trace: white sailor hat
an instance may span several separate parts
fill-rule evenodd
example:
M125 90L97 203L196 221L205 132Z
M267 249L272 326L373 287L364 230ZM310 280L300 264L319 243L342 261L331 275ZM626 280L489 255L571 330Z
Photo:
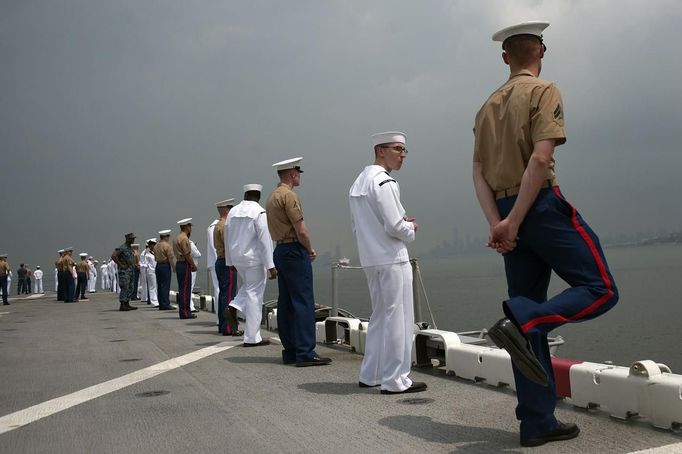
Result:
M406 136L403 132L395 131L388 131L371 135L373 146L389 143L399 143L406 144Z
M86 253L80 253L79 256L82 257L87 257L88 254Z
M243 191L245 192L252 191L256 191L261 192L262 190L262 185L258 184L247 184L243 186Z
M191 224L192 218L185 218L178 221L177 222L178 225L183 226L190 224Z
M216 202L216 207L221 208L222 208L235 205L235 200L234 198L230 198L217 203Z
M297 169L300 173L304 173L301 167L302 163L302 157L297 157L278 162L272 165L272 167L276 167L277 171L289 169Z
M89 257L88 255L88 259L91 259L94 258L90 255Z
M170 229L166 229L166 230L159 231L158 234L161 236L166 236L170 235L171 231Z
M528 21L522 23L510 26L498 31L492 36L492 40L502 42L504 48L504 42L509 38L520 35L530 35L538 37L542 43L542 31L549 26L549 22L543 21Z
M156 243L158 242L156 238L151 238L147 240L147 244L152 243Z
M37 269L40 269L40 266L36 266Z

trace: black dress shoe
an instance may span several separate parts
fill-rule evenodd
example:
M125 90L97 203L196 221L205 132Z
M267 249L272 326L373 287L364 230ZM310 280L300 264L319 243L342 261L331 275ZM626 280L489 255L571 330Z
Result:
M228 334L229 335L235 337L240 337L244 335L244 331L240 330L235 330Z
M197 315L192 313L191 313L186 317L181 317L181 319L193 319L197 318Z
M243 347L253 347L269 345L271 343L269 339L262 339L260 342L256 343L243 343Z
M526 338L516 326L508 319L505 318L498 321L488 332L491 339L497 346L506 350L509 354L513 363L526 378L531 381L542 386L548 386L549 380L546 372L530 347Z
M331 358L323 357L316 356L310 360L297 362L295 364L296 367L301 367L318 366L330 364L332 362Z
M526 439L521 439L520 442L521 446L528 447L540 446L548 442L556 441L567 440L577 437L579 435L580 431L576 424L570 423L563 423L557 420L557 426L551 431L539 437Z
M428 388L425 382L413 382L411 386L406 389L401 391L397 391L381 390L381 394L390 394L388 395L397 394L412 393L424 391Z
M165 307L159 306L158 310L163 311L170 310L174 310L174 308L169 306L170 307Z
M362 388L373 388L379 386L380 386L380 384L372 385L367 384L362 382L363 381L359 381L358 384L359 387Z

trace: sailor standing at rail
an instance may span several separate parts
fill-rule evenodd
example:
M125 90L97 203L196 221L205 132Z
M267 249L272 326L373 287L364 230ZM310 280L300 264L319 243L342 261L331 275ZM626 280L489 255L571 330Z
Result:
M211 287L211 291L209 294L215 298L217 298L218 290L218 284L217 277L215 273L215 261L217 258L213 237L214 230L219 221L218 218L211 223L207 229L207 253L206 251L207 268L209 275Z
M234 298L237 292L237 286L238 274L235 268L227 266L225 260L226 245L225 244L225 225L229 211L235 204L235 200L231 198L217 203L216 205L220 218L214 227L213 232L213 244L216 250L215 271L218 281L218 332L224 335L237 336L243 335L243 331L238 330L237 313L237 308L227 306Z
M400 198L400 187L390 172L400 170L407 155L405 134L401 132L385 132L371 136L374 147L374 163L363 170L350 188L349 199L353 232L357 242L360 261L367 278L372 308L367 334L365 352L360 371L359 387L381 386L381 394L411 393L423 391L428 387L422 382L414 382L409 378L414 324L412 278L412 269L406 244L414 240L418 226L413 218L406 217Z
M155 272L156 266L156 262L154 252L153 252L157 242L156 238L152 238L148 240L149 250L145 257L145 261L146 279L148 295L148 304L150 304L154 307L158 307L159 303L157 291L157 281Z
M194 241L190 239L190 244L191 254L194 261L195 266L196 270L192 271L190 295L190 308L192 312L197 312L192 297L196 280L199 263L199 258L201 258L201 254Z
M244 333L244 347L251 347L270 344L270 340L261 338L260 329L262 314L263 297L267 281L266 268L270 279L274 279L278 275L273 261L272 241L268 230L265 209L259 205L262 188L261 184L248 184L243 187L245 199L230 210L226 221L224 242L225 246L225 262L228 267L235 267L242 280L242 284L235 298L229 303L229 307L233 307L242 312L246 319ZM231 319L229 310L227 313L228 323L234 326L236 322Z
M104 290L108 290L110 286L108 268L108 263L106 260L103 260L101 266L100 264L101 285L101 289Z
M156 265L155 268L155 274L157 282L159 306L159 310L171 310L175 308L170 302L169 294L170 290L172 273L175 271L175 265L173 249L169 243L171 229L158 231L160 240L153 248Z
M40 294L44 293L43 288L43 272L40 267L41 266L37 266L35 273L34 271L35 285L35 293Z
M88 265L88 293L96 293L97 268L97 261L92 258L94 257L89 256L87 261Z
M149 253L150 255L149 243L149 239L145 243L145 247L140 254L139 261L139 265L140 275L139 279L140 283L140 301L149 304L148 288L147 275L147 263L146 258Z
M562 97L554 83L539 79L546 48L541 33L550 23L535 21L507 27L493 35L493 40L502 42L502 58L511 71L507 82L490 95L476 115L473 172L476 195L490 228L489 246L503 254L509 297L502 305L505 317L489 329L489 335L496 345L507 350L511 357L517 392L516 416L520 421L520 445L537 446L551 441L566 440L578 436L579 430L575 424L565 424L555 419L556 389L547 338L549 332L565 323L585 321L603 314L617 303L618 293L596 235L559 190L554 172L554 148L566 142ZM571 287L548 299L547 292L552 270Z
M0 257L0 291L2 294L3 305L9 305L8 298L8 288L7 279L9 274L10 268L9 264L7 262L7 254L2 254Z
M117 265L114 260L109 259L108 269L108 273L110 278L110 290L115 293L119 293L120 289L118 279L118 269Z
M190 238L192 229L191 218L188 218L178 221L181 231L175 238L173 242L173 250L176 260L176 274L178 286L178 307L180 319L186 319L197 318L196 314L192 313L190 305L191 297L191 273L197 269L191 252Z
M266 206L270 234L277 244L274 251L274 260L278 274L278 291L277 314L278 330L283 347L282 356L283 364L294 364L298 367L304 367L330 364L331 358L320 357L314 350L316 344L315 329L315 302L313 288L313 275L311 263L317 255L312 243L303 215L302 205L294 187L300 186L302 172L302 158L298 157L273 164L280 181L269 197Z

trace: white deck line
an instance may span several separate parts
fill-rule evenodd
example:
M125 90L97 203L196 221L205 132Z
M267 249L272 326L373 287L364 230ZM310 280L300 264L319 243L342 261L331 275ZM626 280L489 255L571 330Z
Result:
M201 349L148 367L128 374L75 392L67 395L50 400L4 416L0 418L0 435L80 404L175 369L215 354L233 348L242 342L228 341Z
M682 443L676 443L672 444L643 450L635 451L628 454L663 454L682 453Z

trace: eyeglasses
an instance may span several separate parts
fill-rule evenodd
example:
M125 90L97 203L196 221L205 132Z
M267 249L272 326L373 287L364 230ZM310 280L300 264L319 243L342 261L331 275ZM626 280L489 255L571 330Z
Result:
M398 146L380 146L380 148L383 148L390 149L400 154L405 153L403 154L408 154L408 150L404 147Z

